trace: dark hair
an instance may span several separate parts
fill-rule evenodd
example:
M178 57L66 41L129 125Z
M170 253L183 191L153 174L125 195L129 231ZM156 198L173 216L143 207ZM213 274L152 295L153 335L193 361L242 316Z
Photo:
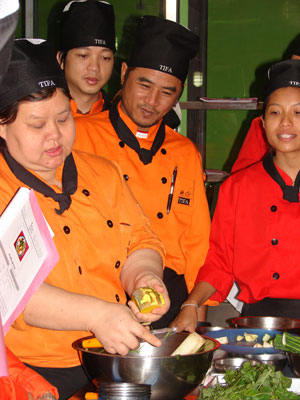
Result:
M270 96L269 96L265 98L263 103L262 116L263 120L265 117L266 109L269 99Z
M19 106L21 103L28 102L40 101L51 98L58 88L52 87L50 88L45 88L40 91L26 96L20 99L13 104L7 106L0 111L0 125L4 125L9 124L14 122L17 116ZM66 89L60 88L67 97L71 99L70 93Z

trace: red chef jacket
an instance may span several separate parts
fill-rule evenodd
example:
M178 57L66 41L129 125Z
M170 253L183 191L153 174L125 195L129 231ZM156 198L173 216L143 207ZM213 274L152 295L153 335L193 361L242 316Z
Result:
M256 117L252 122L239 153L238 157L233 166L231 171L232 173L245 168L259 161L261 161L268 151L269 149L269 145L267 141L261 117Z
M217 206L215 211L210 239L210 248L204 265L199 271L196 282L206 281L216 288L216 293L210 298L221 302L225 300L232 286L234 280L238 282L240 292L237 298L247 303L255 303L267 297L274 298L300 299L300 248L299 244L300 230L300 203L292 202L283 199L283 193L280 187L265 170L262 161L248 168L231 175L221 186ZM292 185L291 178L277 168L286 184Z

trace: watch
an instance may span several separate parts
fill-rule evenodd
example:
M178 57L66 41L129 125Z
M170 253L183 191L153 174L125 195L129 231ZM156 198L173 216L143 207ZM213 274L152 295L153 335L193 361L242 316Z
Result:
M58 400L56 396L55 396L51 393L49 392L47 392L43 394L38 397L37 400Z

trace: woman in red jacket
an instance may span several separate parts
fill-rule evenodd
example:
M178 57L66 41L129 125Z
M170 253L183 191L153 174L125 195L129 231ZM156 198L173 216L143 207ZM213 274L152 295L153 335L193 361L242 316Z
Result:
M299 245L300 223L299 189L300 181L300 60L289 60L273 65L270 70L265 99L263 121L268 142L272 149L261 162L234 174L222 184L212 226L209 251L204 266L199 270L196 285L178 316L172 324L183 330L194 331L197 321L197 308L209 298L221 302L227 297L234 281L238 284L239 290L238 299L244 302L243 315L282 316L300 318L300 249Z

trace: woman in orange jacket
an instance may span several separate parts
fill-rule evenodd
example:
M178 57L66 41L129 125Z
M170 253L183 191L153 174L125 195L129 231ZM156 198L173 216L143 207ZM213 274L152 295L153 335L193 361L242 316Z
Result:
M75 134L75 126L70 107L66 82L64 76L46 43L34 44L27 40L17 40L13 49L12 60L5 79L0 88L0 135L3 140L0 157L0 213L21 185L33 188L43 213L54 234L53 239L60 258L46 280L30 299L24 311L10 329L5 338L7 346L24 362L58 388L61 399L66 399L87 383L87 378L80 364L77 353L72 347L72 342L93 332L108 352L125 355L129 350L139 347L139 338L159 347L162 342L139 322L157 320L169 309L169 297L162 280L165 251L161 242L151 229L148 221L128 187L117 164L100 157L72 150ZM160 291L165 299L165 305L143 315L133 303L130 309L126 304L126 292L130 297L136 288L150 286Z

